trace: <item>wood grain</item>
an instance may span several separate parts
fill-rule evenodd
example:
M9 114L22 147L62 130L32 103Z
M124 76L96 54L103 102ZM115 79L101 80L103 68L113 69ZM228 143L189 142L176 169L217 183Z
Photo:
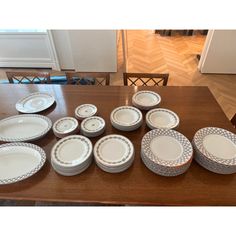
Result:
M45 165L38 173L26 180L10 185L0 186L0 199L28 200L37 201L56 201L79 203L114 204L147 205L236 205L236 175L225 176L212 173L206 170L193 161L189 170L183 175L176 177L161 177L148 170L141 161L140 154L140 147L141 139L145 133L149 131L145 123L138 130L130 132L118 131L111 126L109 117L111 112L115 107L123 105L131 105L132 95L137 91L147 89L158 92L162 98L161 106L175 111L180 116L180 125L178 130L192 140L194 133L202 127L213 126L224 128L235 132L233 127L212 95L207 87L155 87L103 86L43 85L0 85L0 119L18 114L15 108L15 103L24 96L36 91L42 91L52 93L56 99L56 104L41 114L48 116L53 122L64 116L74 116L74 111L77 106L84 103L94 103L98 108L99 115L106 120L106 134L121 134L129 138L134 144L136 153L134 163L127 171L117 174L112 174L104 172L97 167L94 162L84 173L73 177L66 177L58 175L50 166L50 150L57 141L52 131L44 138L34 142L45 150L47 154L47 160ZM100 137L90 139L94 144Z

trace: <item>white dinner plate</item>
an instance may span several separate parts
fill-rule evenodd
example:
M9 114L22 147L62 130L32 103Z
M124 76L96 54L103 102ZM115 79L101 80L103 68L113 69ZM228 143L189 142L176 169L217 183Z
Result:
M205 158L210 160L216 163L221 164L227 166L236 166L236 135L233 133L224 129L215 127L207 127L199 130L195 134L193 139L194 145L197 149Z
M39 115L27 114L23 114L25 115L19 115L13 116L0 120L0 141L9 142L14 142L31 141L39 139L46 135L52 127L52 123L50 119L45 116Z
M179 118L177 114L170 110L161 108L157 108L149 111L146 115L146 122L149 128L152 129L162 128L173 129L177 128L179 124Z
M53 131L56 137L62 138L66 136L71 134L75 134L78 130L79 125L77 120L75 118L71 117L64 117L60 119L59 119L54 123L53 127Z
M126 164L133 157L134 153L134 149L133 145L130 140L125 137L121 135L107 135L97 141L94 147L94 155L95 161L100 163L105 166L119 167Z
M40 170L44 164L46 160L46 155L44 151L39 147L35 145L27 143L10 143L6 144L0 145L0 184L8 184L20 181L27 178L31 176Z
M97 107L95 105L91 104L83 104L79 106L75 109L75 116L78 120L82 120L89 117L93 116L97 114Z
M58 141L53 147L51 151L51 158L54 163L59 166L64 167L70 167L82 165L85 162L91 157L92 151L92 145L91 141L87 138L83 136L79 135L70 135Z
M193 156L193 149L191 144L189 140L182 134L174 130L162 129L157 129L149 131L147 134L145 134L142 140L141 146L141 150L145 157L150 160L156 164L160 166L173 167L179 167L191 161Z
M133 105L139 108L144 110L148 110L156 107L160 104L161 100L161 99L160 95L155 92L151 91L139 91L133 95L132 100Z
M142 125L142 115L141 111L134 107L130 106L120 106L122 107L118 107L113 110L110 116L110 119L113 126L118 129L124 131L130 131L134 130L138 128Z
M16 104L16 108L19 112L26 113L35 113L40 112L52 106L55 101L55 98L50 94L42 92L34 92L36 93L32 93L25 97L19 100Z

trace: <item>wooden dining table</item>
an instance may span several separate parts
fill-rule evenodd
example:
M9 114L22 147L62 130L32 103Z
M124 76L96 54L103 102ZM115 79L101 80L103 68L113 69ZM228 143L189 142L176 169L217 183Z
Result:
M0 119L19 114L15 107L17 101L30 93L38 91L50 93L55 97L56 103L48 109L39 114L49 117L54 123L57 119L67 116L74 116L75 109L79 104L90 103L96 105L98 109L98 115L104 118L106 122L106 130L104 134L95 138L90 138L93 144L102 137L109 134L120 134L130 139L135 148L135 159L133 165L127 170L121 173L112 174L103 171L93 162L87 170L77 176L66 177L56 173L50 163L50 152L53 146L58 140L54 135L52 130L44 137L39 140L32 142L45 150L47 157L46 163L39 172L25 180L16 183L5 185L0 185L0 199L49 202L64 202L68 204L111 205L193 205L236 205L236 174L226 175L215 174L205 169L193 161L187 172L179 176L173 177L164 177L151 172L143 163L140 156L141 138L150 130L145 123L145 118L142 126L137 130L129 132L120 131L112 127L110 120L110 114L115 107L126 105L132 105L132 97L135 92L142 90L156 91L161 97L160 107L170 109L177 113L180 119L178 130L191 141L196 131L201 128L211 126L223 128L235 133L235 130L208 88L204 87L173 86L159 87L100 86L51 85L0 85ZM142 111L144 118L146 113Z

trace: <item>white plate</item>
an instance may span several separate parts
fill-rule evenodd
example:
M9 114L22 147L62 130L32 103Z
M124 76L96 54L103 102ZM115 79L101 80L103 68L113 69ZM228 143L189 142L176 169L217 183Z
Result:
M130 131L134 130L138 128L142 125L142 113L137 108L130 106L120 106L122 107L118 107L113 110L110 116L110 119L113 126L118 129L124 131Z
M93 137L97 136L101 134L105 131L105 120L102 118L97 116L93 116L85 119L81 122L81 130L84 135L89 137Z
M34 92L36 93L32 93L25 97L19 100L16 104L16 108L19 112L26 113L35 113L40 112L52 106L55 101L55 98L51 95L47 93L39 92Z
M66 167L78 166L81 165L89 159L92 153L92 145L91 141L87 138L83 136L79 135L70 135L58 141L53 147L51 153L51 160L59 166Z
M146 122L149 128L151 129L162 128L173 129L179 126L179 118L177 114L170 110L161 108L157 108L149 111L146 115Z
M91 104L83 104L79 106L75 109L75 115L77 119L82 120L89 117L96 115L97 111L97 107L95 105Z
M134 153L134 149L133 145L130 140L125 137L121 135L107 135L97 141L94 147L94 155L95 161L101 163L102 165L109 166L118 167L125 164L126 163L133 157Z
M67 135L76 133L78 130L79 125L77 120L75 118L71 117L64 117L60 119L59 119L54 123L53 127L53 131L56 136L60 138L61 138Z
M148 110L156 107L160 104L161 100L161 99L160 95L152 91L140 91L136 93L135 93L132 98L132 102L134 106L136 106L141 109Z
M149 159L155 163L161 166L174 167L178 167L187 163L192 160L193 154L193 149L191 144L189 140L182 134L174 130L162 129L156 129L150 131L143 137L141 145L141 149L145 157Z
M229 166L235 166L236 164L236 135L224 129L215 127L208 127L198 130L194 136L193 140L194 144L198 150L205 158L209 159L214 162L224 165Z
M23 114L25 115L19 115L13 116L0 120L0 141L9 142L31 141L36 140L43 137L44 136L48 133L52 126L52 123L50 119L45 116L39 115L27 114Z
M44 151L39 147L35 145L27 143L11 143L7 144L0 145L0 184L8 184L20 181L29 177L39 171L44 164L46 160L46 155Z

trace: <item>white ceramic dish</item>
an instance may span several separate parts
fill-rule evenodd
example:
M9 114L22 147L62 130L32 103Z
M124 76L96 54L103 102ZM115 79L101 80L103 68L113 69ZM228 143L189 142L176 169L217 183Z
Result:
M78 120L82 120L89 117L94 116L97 114L97 107L95 105L91 104L83 104L79 106L75 109L75 116Z
M110 116L111 124L117 129L124 131L132 131L137 129L142 125L143 119L141 111L134 107L130 106L120 106L122 107L118 107L113 110Z
M51 153L51 161L53 161L56 165L61 167L64 168L78 167L84 164L91 157L92 151L92 145L91 141L87 138L83 136L79 135L70 135L58 141L53 147Z
M134 149L133 145L130 140L125 137L121 135L108 135L98 140L94 147L94 152L93 150L95 160L98 166L104 170L105 171L112 173L120 172L125 170L126 169L132 164L134 156Z
M35 145L27 143L10 143L6 144L0 145L0 184L8 184L20 181L27 178L31 176L40 170L44 164L46 160L46 155L44 151L39 147Z
M60 119L59 119L54 123L53 127L53 131L56 137L57 136L58 138L62 138L69 135L76 134L78 131L79 126L78 122L75 118L71 117L64 117Z
M160 104L161 100L161 99L160 95L155 92L151 91L140 91L136 93L135 93L132 98L132 104L140 109L145 110L149 110L155 108Z
M200 165L207 169L216 173L223 174L229 174L236 173L236 135L224 129L215 127L207 127L199 130L195 133L193 140L193 145L196 152L195 159Z
M52 123L50 119L45 116L39 115L27 114L23 114L25 115L19 115L13 116L0 120L0 141L9 142L14 142L31 141L39 139L46 135L52 127Z
M55 98L50 94L42 92L34 92L36 93L32 93L25 97L19 100L16 104L16 108L19 112L24 113L36 113L45 110L51 106L52 106L55 101Z
M179 118L177 114L170 110L161 108L157 108L149 111L146 115L146 123L150 129L164 128L169 129L174 129L178 127L179 125Z
M193 157L193 149L191 144L185 136L178 132L173 130L163 129L155 129L147 133L143 138L141 143L141 147L142 159L147 167L154 172L161 175L171 176L175 176L182 173L186 171L188 167L189 167Z
M105 130L105 120L102 118L97 116L93 116L85 119L81 122L81 130L82 134L88 137L95 137L101 135Z

